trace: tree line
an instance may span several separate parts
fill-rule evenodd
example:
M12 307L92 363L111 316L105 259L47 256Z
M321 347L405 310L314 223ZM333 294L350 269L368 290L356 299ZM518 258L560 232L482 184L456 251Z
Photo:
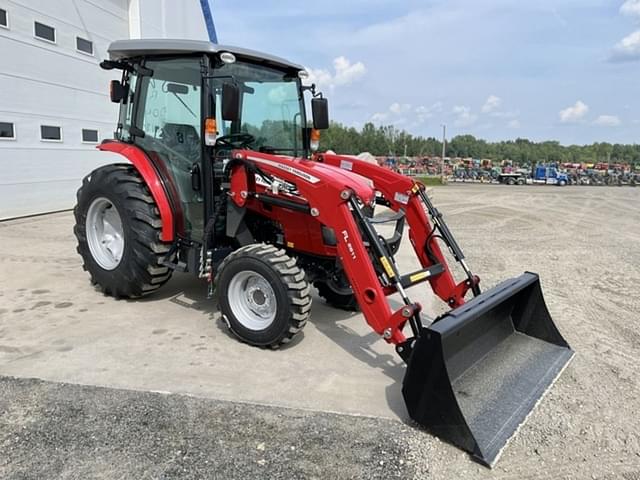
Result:
M586 145L575 145L565 146L556 141L535 142L522 138L497 142L488 142L470 135L458 135L447 142L445 156L450 157L468 157L488 159L496 161L508 159L523 165L529 165L539 162L570 162L575 163L620 162L640 165L640 144L614 144L603 142ZM332 150L338 153L353 154L368 152L377 156L440 156L442 152L442 141L432 137L415 136L391 125L377 126L368 122L359 130L353 127L347 127L337 122L332 122L330 128L322 133L321 150Z

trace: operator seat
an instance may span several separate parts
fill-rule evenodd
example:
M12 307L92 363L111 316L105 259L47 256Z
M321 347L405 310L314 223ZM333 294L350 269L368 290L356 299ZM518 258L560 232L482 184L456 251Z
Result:
M163 133L162 138L165 144L182 156L192 164L198 162L200 158L201 147L200 142L200 138L195 127L189 124L165 123L162 129Z
M201 153L200 137L195 127L189 124L165 123L162 129L162 142L175 153L170 156L169 167L172 171L176 186L179 192L185 219L185 227L189 230L197 232L201 231L203 227L203 220L201 212L203 199L200 192L193 190L191 172L194 166L200 163Z

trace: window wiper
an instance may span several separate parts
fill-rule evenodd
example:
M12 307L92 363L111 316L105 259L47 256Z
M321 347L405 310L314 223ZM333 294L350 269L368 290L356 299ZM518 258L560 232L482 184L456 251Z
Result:
M192 115L195 118L197 118L196 114L192 111L188 105L175 93L177 92L171 92L183 105Z

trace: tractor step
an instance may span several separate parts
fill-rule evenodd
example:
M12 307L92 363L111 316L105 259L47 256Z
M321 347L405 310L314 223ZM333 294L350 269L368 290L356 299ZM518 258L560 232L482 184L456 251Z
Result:
M162 263L160 264L174 271L182 272L186 272L188 269L187 263L182 261L179 261L173 262L169 260L165 260L159 263Z
M400 211L392 215L382 215L375 217L369 219L369 222L373 224L381 224L395 222L404 219L405 215L403 211Z

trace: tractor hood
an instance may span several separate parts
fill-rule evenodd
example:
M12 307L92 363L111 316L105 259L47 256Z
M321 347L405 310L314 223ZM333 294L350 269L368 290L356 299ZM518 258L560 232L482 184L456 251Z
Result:
M287 177L295 179L298 184L302 181L315 189L340 190L351 190L363 203L370 204L375 201L375 192L372 181L358 174L330 165L306 159L268 154L245 150L234 151L233 157L255 163L258 167L266 167L277 176L277 172L287 173Z

